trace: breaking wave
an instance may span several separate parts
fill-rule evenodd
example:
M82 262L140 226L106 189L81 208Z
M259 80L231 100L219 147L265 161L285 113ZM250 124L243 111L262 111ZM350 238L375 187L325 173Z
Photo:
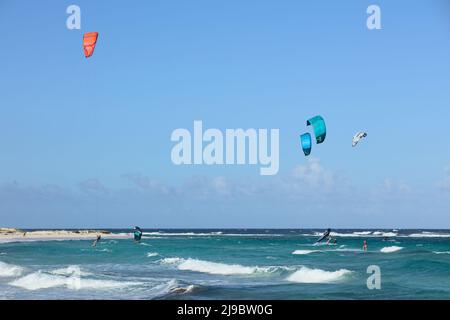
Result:
M341 281L345 279L345 277L352 273L352 271L346 269L342 269L335 271L327 271L319 269L311 269L306 267L302 267L301 269L288 276L286 279L288 281L298 283L329 283Z
M424 231L420 233L415 233L408 235L408 237L419 238L446 238L450 237L450 234L446 233L432 232L426 231Z
M0 261L0 277L15 277L19 276L23 273L24 269L22 267L10 264L5 263Z
M147 255L147 257L154 257L160 255L156 252L148 252Z
M189 259L175 258L166 258L161 260L161 263L166 264L172 264L176 265L178 270L189 271L219 275L241 275L264 274L269 274L278 273L286 271L293 270L293 268L278 266L259 267L257 266L245 266L237 264L227 264L223 263L206 261L197 259L187 258Z
M320 250L296 250L291 254L298 255L308 255L306 254L321 252Z
M63 268L56 269L52 271L50 271L50 273L55 275L72 276L87 276L92 274L87 272L82 271L80 267L76 265L73 265Z
M84 272L77 266L68 266L70 267L57 269L49 272L45 272L41 270L32 273L19 278L9 283L10 285L33 291L36 290L58 287L64 287L71 290L92 289L102 290L122 288L140 284L135 282L124 282L109 280L83 278L83 276L89 275L89 273Z
M403 247L395 246L392 246L388 247L383 247L380 251L380 252L385 253L391 253L399 251L403 249Z

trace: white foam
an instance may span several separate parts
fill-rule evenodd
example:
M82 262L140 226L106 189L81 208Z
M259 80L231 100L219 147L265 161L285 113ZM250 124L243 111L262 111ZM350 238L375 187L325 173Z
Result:
M327 250L325 251L340 252L364 252L364 250L356 248L339 248L337 249Z
M167 284L168 290L169 293L176 294L185 294L193 292L197 287L195 285L191 285L183 286L178 283L179 282L173 279Z
M311 269L306 267L302 267L301 269L288 276L286 279L288 281L298 283L329 283L336 282L344 280L345 276L346 276L352 273L352 271L346 269L342 269L335 271L327 271L319 269Z
M169 264L176 264L178 269L185 271L191 271L219 275L242 275L263 274L267 274L279 272L289 270L293 269L288 267L270 266L266 267L250 266L245 266L237 264L227 264L223 263L206 261L197 259L187 258L189 259L173 258L168 258L161 260L162 263Z
M419 238L446 238L450 237L450 234L442 233L440 233L430 232L425 231L421 233L416 233L408 235L408 237Z
M398 235L398 233L392 232L385 232L380 234L382 235L380 236L385 237L397 237Z
M154 257L160 255L156 252L148 252L147 255L147 257Z
M360 252L364 251L362 249L354 248L349 248L348 249L346 245L341 245L337 248L336 249L336 244L332 244L328 245L326 243L322 243L320 244L314 244L311 246L318 247L316 246L325 247L321 250L298 250L299 252L304 251L306 252L302 254L307 254L306 251L319 252L323 253L330 252ZM303 253L299 253L297 254L301 254Z
M403 247L395 246L392 246L388 247L383 247L380 251L380 252L385 253L391 253L399 251L403 249Z
M321 243L316 243L312 244L312 246L317 247L323 246L324 247L330 247L337 246L337 244L336 243L332 243L320 242Z
M72 265L64 268L62 268L56 269L52 271L50 271L50 273L55 275L72 276L77 276L81 277L82 276L87 276L92 274L87 272L82 271L80 267L77 265Z
M162 263L165 264L176 264L182 262L184 259L176 257L174 258L165 258L159 261Z
M248 236L249 237L254 236L263 237L267 237L274 236L272 237L280 236L284 236L280 234L258 233L251 234L239 233L240 234L234 233L212 232L208 233L182 232L144 232L143 235L145 236L149 236L153 237L158 236L198 236L202 237L211 236L221 236L240 237L244 237Z
M185 294L193 292L193 291L198 287L194 285L190 285L184 286L179 284L179 282L175 279L171 279L170 281L159 284L149 290L154 294L154 297L161 297L165 296L169 294Z
M213 262L206 261L194 259L187 259L178 265L178 270L186 270L204 273L224 275L244 275L253 274L259 271L259 267L252 267L244 266L237 264L228 264Z
M450 254L450 251L433 251L433 253L438 254Z
M341 233L333 231L329 234L333 237L397 237L399 233L395 232L375 231L357 231L350 233ZM318 232L314 232L313 236L322 236L323 233Z
M87 279L82 278L76 275L66 276L59 275L38 271L25 276L10 282L10 285L23 288L31 291L57 287L65 287L72 290L89 289L102 290L120 288L139 284L138 283L128 282L121 282L109 280Z
M318 250L296 250L291 254L298 255L306 255L312 253L321 252Z
M10 264L5 263L0 261L0 277L15 277L19 276L23 273L24 269L22 267Z
M111 253L112 251L111 249L103 248L104 249L92 248L81 248L83 249L79 249L84 252L89 252L93 251L98 252L106 252Z

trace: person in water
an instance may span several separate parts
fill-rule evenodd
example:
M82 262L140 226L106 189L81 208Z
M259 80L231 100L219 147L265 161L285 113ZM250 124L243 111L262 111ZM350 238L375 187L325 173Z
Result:
M368 247L367 241L365 239L363 242L363 250L366 251L367 251Z
M135 230L134 233L134 241L136 242L140 242L142 235L142 230L138 227L137 226L133 229Z
M96 247L97 243L101 240L101 235L97 235L96 241L95 239L92 245L92 247Z

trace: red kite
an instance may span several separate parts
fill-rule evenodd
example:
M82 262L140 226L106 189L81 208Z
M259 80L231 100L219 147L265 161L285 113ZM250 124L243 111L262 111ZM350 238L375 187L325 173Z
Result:
M96 32L88 32L90 33L85 33L83 37L83 45L84 53L86 58L90 57L93 54L97 40L98 36L98 33Z

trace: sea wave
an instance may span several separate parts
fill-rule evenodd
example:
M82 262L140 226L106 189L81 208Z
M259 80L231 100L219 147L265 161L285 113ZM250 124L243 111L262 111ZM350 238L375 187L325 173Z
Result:
M181 285L177 280L173 279L167 284L168 292L171 294L184 294L191 293L199 287L197 286L192 284L188 285Z
M165 258L160 260L161 263L164 264L176 264L180 263L185 260L182 258L174 257L170 257L172 258Z
M343 233L335 231L330 232L331 237L396 237L398 236L398 232L386 231L371 231L367 230L369 231L356 231L349 233ZM303 234L306 236L312 236L319 237L323 235L323 233L321 232L315 232L311 234Z
M72 276L88 276L92 274L81 270L81 268L77 265L70 265L70 266L62 268L57 269L50 271L50 273L55 275Z
M374 231L363 231L363 232L343 233L341 233L331 232L331 235L337 237L394 237L398 236L398 233L394 232Z
M211 236L218 236L241 237L271 237L269 236L277 237L284 236L281 234L259 233L224 233L220 231L218 232L211 232L207 233L197 232L145 232L144 231L143 236L155 237L156 236L198 236L202 237Z
M333 249L327 250L325 251L338 252L352 252L356 253L360 252L364 252L364 250L357 248L336 248L338 249Z
M242 275L265 274L281 273L281 272L293 270L293 268L281 266L269 266L265 267L251 266L245 266L237 264L229 264L218 262L212 262L203 260L188 258L189 259L177 258L166 258L161 260L162 263L167 264L172 264L176 265L178 270L189 271L219 275Z
M291 254L298 255L305 255L313 253L322 252L319 250L296 250Z
M314 252L360 252L364 251L362 249L354 248L349 248L348 249L346 245L340 245L338 248L336 244L316 243L309 246L318 247L323 247L323 249L319 250L298 250L294 251L292 254L296 254L296 251L300 251L300 253L297 253L298 254L302 254L306 254ZM308 246L308 244L305 244L301 246ZM304 253L302 253L302 251L304 251Z
M450 234L446 233L432 232L424 231L420 233L415 233L408 235L408 237L417 238L446 238L450 237Z
M371 231L363 231L361 232L353 232L353 234L358 235L369 235L373 232Z
M172 278L171 280L161 283L151 288L147 293L151 293L150 294L152 298L160 298L175 295L179 295L191 293L200 287L192 284L180 284L178 280Z
M433 251L434 254L450 254L450 251Z
M88 275L88 273L82 272L78 266L68 266L70 267L57 269L47 272L40 270L21 277L9 283L10 285L23 288L24 289L32 291L57 287L64 287L71 290L93 289L98 290L117 289L140 284L136 282L128 282L109 280L87 278L83 278L84 275Z
M23 272L24 270L25 269L19 266L5 263L0 261L0 277L15 277L20 276Z
M382 247L384 248L380 249L380 252L385 253L391 253L399 251L403 249L403 247L395 246L390 246L388 247Z
M160 255L156 252L148 252L147 255L147 257L154 257Z
M287 277L286 280L291 282L300 283L329 283L341 281L345 279L345 277L352 273L352 271L346 269L342 269L335 271L327 271L320 269L311 269L306 267L302 267L301 269L296 271Z
M109 253L114 252L110 249L106 248L101 249L97 248L83 248L79 250L82 250L80 251L87 252L105 252Z

